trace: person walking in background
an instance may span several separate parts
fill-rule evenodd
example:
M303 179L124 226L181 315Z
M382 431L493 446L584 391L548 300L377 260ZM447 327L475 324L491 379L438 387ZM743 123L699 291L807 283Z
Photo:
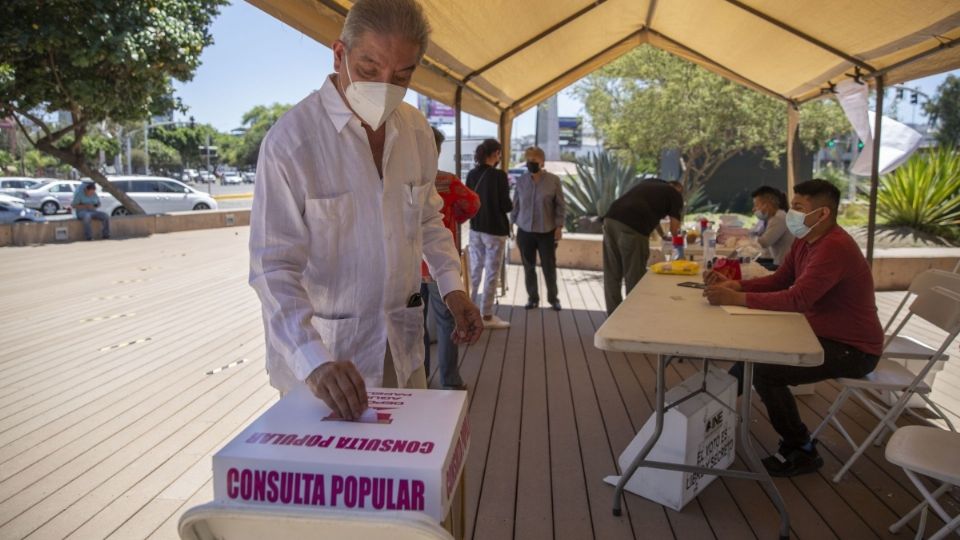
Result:
M480 210L470 221L469 260L472 300L480 305L484 327L492 329L508 328L510 324L496 316L493 312L497 276L504 256L504 250L510 227L507 215L513 208L509 195L509 183L505 172L496 167L501 158L501 145L496 139L486 139L475 150L475 167L468 173L466 185L480 197Z
M517 180L511 219L517 227L517 242L523 264L528 301L525 309L533 309L539 306L539 292L536 271L536 257L538 253L546 284L548 300L553 309L559 311L561 306L558 296L556 273L556 247L562 236L566 207L560 178L544 170L545 156L543 150L537 147L530 147L525 152L527 171Z
M466 387L459 373L458 360L459 353L457 344L453 340L453 333L455 329L455 319L444 303L436 281L431 277L427 264L422 262L422 277L421 294L424 300L424 321L425 327L424 338L425 354L424 367L428 377L430 372L430 337L426 330L428 313L432 313L436 322L438 366L442 386L448 389L465 390ZM441 210L444 225L449 228L459 253L460 245L457 229L460 225L477 214L480 206L479 196L467 187L452 173L438 170L435 183L437 191L443 200L443 206ZM439 155L445 136L437 128L432 127Z
M623 300L622 289L625 280L628 294L645 274L650 252L649 236L653 230L658 229L661 218L670 217L670 236L676 236L680 230L683 205L683 184L677 181L667 182L660 179L649 179L638 184L611 204L603 220L603 259L604 287L607 315L612 314Z
M92 226L92 220L96 219L102 223L102 239L110 239L110 217L105 213L98 210L101 204L100 199L96 192L96 185L92 182L83 182L77 189L73 197L72 206L75 210L77 219L82 220L85 239L89 241L93 239Z
M755 216L765 224L763 228L757 235L757 242L764 248L766 257L757 260L760 263L773 271L782 263L794 241L794 237L789 231L786 224L786 213L781 207L781 199L786 197L778 189L765 185L752 192Z

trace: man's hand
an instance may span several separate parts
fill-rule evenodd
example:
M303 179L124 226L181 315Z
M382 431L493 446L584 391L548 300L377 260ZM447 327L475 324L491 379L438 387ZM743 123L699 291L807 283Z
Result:
M482 332L483 326L480 310L470 299L464 291L457 290L449 293L444 297L444 301L456 323L452 338L455 344L473 344L478 340Z
M721 305L746 306L745 293L740 292L728 287L721 285L712 285L705 289L703 294L708 300L711 305Z
M729 279L725 276L713 270L708 270L703 273L703 279L705 284L709 286L716 286L725 287L737 291L742 291L739 281Z
M323 364L314 370L305 381L315 396L321 399L340 417L349 420L354 420L360 417L367 408L368 400L364 380L352 362L344 361L335 361Z
M554 234L555 242L559 242L562 238L563 232L562 234L562 229L561 227L557 227L554 232Z

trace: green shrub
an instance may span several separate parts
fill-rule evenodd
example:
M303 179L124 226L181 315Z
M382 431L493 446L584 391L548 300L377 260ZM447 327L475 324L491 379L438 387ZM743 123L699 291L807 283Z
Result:
M577 230L582 219L605 215L611 204L639 181L633 167L621 161L609 153L604 152L597 154L591 154L576 161L578 176L568 175L562 179L567 206L567 214L566 223L568 230Z
M878 215L883 218L888 226L905 227L955 240L960 239L960 155L957 151L941 149L930 153L917 153L897 169L881 178L878 193Z

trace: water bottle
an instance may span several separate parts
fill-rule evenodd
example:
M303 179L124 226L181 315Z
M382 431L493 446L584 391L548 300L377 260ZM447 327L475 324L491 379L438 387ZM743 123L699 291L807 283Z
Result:
M673 253L674 260L684 260L684 246L685 236L682 232L674 236L672 241Z
M672 246L672 241L669 236L665 236L662 240L661 249L664 259L664 260L668 262L672 260L673 251Z
M711 229L706 229L703 234L703 239L704 243L703 250L703 259L705 263L712 261L716 256L716 232Z

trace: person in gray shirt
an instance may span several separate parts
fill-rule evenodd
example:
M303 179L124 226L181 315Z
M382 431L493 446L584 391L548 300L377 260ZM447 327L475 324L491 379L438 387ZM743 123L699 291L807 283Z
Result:
M530 147L525 152L527 171L516 182L511 220L517 227L517 243L524 269L528 302L524 308L533 309L539 306L539 293L536 269L536 257L538 252L546 284L549 304L557 311L561 310L556 279L556 247L561 238L566 209L560 178L544 170L545 156L543 150L537 147Z
M772 261L772 266L777 267L781 264L791 247L795 238L786 227L786 212L780 208L781 195L780 191L770 186L762 186L752 193L755 215L766 223L763 230L757 237L758 242L768 253Z

